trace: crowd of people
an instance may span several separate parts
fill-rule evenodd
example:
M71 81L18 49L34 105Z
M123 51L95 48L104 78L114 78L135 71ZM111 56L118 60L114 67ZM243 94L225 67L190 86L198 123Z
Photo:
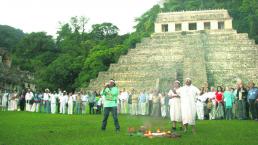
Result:
M209 88L206 82L203 87L199 88L195 87L191 84L191 79L187 78L182 86L179 81L175 81L171 86L170 92L161 92L157 89L140 91L133 89L129 91L124 89L118 92L117 96L111 100L107 100L107 89L109 84L102 90L98 92L97 91L68 93L60 90L51 92L47 88L44 93L37 92L33 92L29 89L25 92L17 93L16 91L10 92L4 91L0 96L2 110L36 112L70 114L86 114L86 108L89 108L89 114L100 114L104 110L105 106L109 106L116 107L116 113L119 114L144 115L166 118L170 118L173 123L172 129L176 131L176 122L180 122L184 125L190 124L194 127L196 119L202 120L225 119L229 120L234 119L244 120L251 119L258 121L258 89L252 80L246 85L240 80L238 80L235 87L224 86L210 87ZM109 110L108 115L110 111L114 114L113 110ZM186 126L181 126L182 128L186 129Z
M23 91L19 93L15 91L11 92L5 91L4 92L0 94L0 99L2 110L3 111L24 111L33 112L50 113L54 114L58 113L63 114L86 114L86 110L89 110L89 114L100 114L102 109L102 98L95 92L89 93L85 93L79 92L69 93L60 89L57 91L50 92L49 88L44 90L46 91L42 93L40 92L34 92L30 89L27 89L27 91ZM86 108L88 107L89 109Z

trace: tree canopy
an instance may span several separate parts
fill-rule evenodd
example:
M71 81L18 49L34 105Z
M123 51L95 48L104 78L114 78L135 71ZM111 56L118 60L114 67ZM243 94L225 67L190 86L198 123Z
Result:
M35 83L40 90L46 88L55 89L59 88L71 91L75 90L76 88L85 87L89 84L90 79L96 78L100 71L106 71L109 67L111 63L116 63L121 55L126 54L128 50L135 47L136 43L140 42L143 37L149 37L154 31L154 23L158 13L165 12L184 10L215 9L222 8L227 9L233 18L233 27L239 32L248 33L250 38L255 39L256 43L258 43L258 5L257 0L172 0L167 0L161 8L158 4L154 6L139 17L134 20L138 23L134 26L135 32L123 35L119 35L119 28L113 24L108 22L88 26L88 18L83 16L79 17L75 16L65 23L60 23L60 27L57 31L57 35L56 39L48 35L44 32L36 32L25 34L20 30L8 26L0 25L0 47L6 47L12 49L13 63L23 69L35 73ZM87 28L91 31L86 32Z

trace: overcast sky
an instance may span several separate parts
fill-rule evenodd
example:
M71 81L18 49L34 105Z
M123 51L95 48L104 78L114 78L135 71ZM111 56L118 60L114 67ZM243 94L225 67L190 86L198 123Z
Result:
M44 31L51 35L55 35L57 30L59 26L59 22L68 22L72 16L84 16L89 18L88 27L89 29L93 23L94 24L105 22L110 22L117 26L120 30L120 34L134 31L132 27L135 25L134 19L141 16L145 12L161 0L0 0L0 25L8 25L22 30L25 32L33 32Z

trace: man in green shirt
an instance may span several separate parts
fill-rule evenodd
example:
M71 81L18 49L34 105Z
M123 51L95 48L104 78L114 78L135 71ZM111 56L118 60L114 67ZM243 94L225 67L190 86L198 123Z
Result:
M104 86L106 87L102 90L101 95L103 96L104 100L104 117L102 123L102 128L100 128L104 131L106 129L107 121L109 114L111 111L113 118L117 133L119 130L120 132L120 128L117 115L117 102L119 91L117 86L116 85L114 80L112 79L111 79L109 84Z

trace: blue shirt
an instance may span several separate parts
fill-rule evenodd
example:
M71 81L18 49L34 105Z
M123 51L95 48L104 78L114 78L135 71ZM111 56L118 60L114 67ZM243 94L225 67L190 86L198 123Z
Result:
M141 93L140 97L139 95L139 102L141 103L145 103L146 101L146 97L144 93Z
M256 87L251 88L248 92L248 99L257 99L258 97L258 88Z

